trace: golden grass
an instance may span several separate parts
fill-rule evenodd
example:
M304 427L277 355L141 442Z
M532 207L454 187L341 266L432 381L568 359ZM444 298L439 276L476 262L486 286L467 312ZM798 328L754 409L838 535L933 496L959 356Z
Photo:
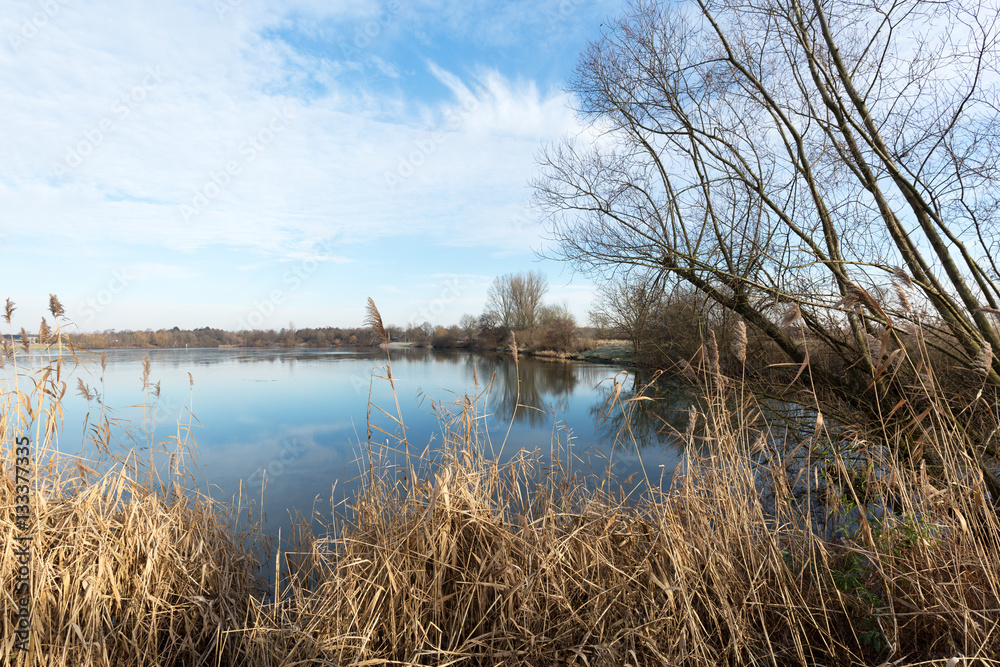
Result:
M832 433L817 414L813 431L794 445L776 440L737 380L715 378L705 386L705 403L692 412L686 459L671 489L648 486L642 497L624 498L606 478L587 478L570 464L572 452L550 458L523 450L498 462L481 410L488 387L438 409L444 438L433 462L415 455L400 472L373 442L350 516L335 517L327 535L312 535L304 522L279 557L282 573L276 601L264 602L253 546L260 533L237 534L230 528L240 507L218 505L185 488L181 464L163 481L136 462L148 459L128 450L103 474L89 473L69 456L52 452L52 436L42 428L37 453L52 453L50 468L36 466L33 496L33 642L30 654L12 652L13 525L12 444L46 410L55 415L60 394L58 358L29 371L14 358L8 368L21 369L18 388L10 381L3 394L0 532L7 546L0 561L0 592L4 600L3 653L16 665L553 665L757 665L948 664L1000 664L1000 526L976 467L963 457L962 435L933 409L920 425L935 465L912 469L894 458L886 444ZM643 398L616 394L608 409L628 414ZM111 427L92 429L98 449L111 450ZM181 437L165 447L181 458Z
M60 400L67 388L63 377L71 361L57 350L66 343L58 327L50 334L57 353L35 367L12 351L7 358L7 379L2 396L0 477L0 530L4 546L0 562L0 594L4 600L0 652L9 664L44 665L117 665L241 663L246 659L242 630L252 625L251 596L261 587L253 554L260 534L239 534L230 528L241 507L219 504L185 487L183 439L159 444L169 450L173 464L168 480L160 479L132 449L116 455L112 450L118 429L102 408L88 430L98 460L92 461L58 452L53 435L61 418ZM31 642L27 653L15 650L15 573L19 567L14 536L31 535L30 584ZM15 524L15 464L25 463L15 456L14 439L27 436L31 443L30 523L26 530ZM52 313L58 318L62 309L53 296Z

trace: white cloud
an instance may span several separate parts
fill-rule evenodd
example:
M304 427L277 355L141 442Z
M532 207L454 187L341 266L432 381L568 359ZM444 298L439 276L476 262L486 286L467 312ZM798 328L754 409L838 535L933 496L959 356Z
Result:
M543 96L529 83L515 84L488 70L469 86L434 65L431 69L455 91L457 101L435 108L433 125L416 129L407 116L391 121L338 108L335 100L311 104L284 96L267 96L212 65L210 56L197 74L186 67L192 62L132 68L104 53L94 60L112 60L106 77L132 83L96 87L62 82L21 93L20 104L35 111L31 115L0 111L0 122L12 128L9 152L14 159L0 168L3 184L0 197L11 220L33 220L53 235L81 241L100 233L127 243L156 243L187 251L210 243L270 247L283 240L282 227L308 233L330 230L368 237L431 230L465 243L524 242L516 226L504 234L511 191L518 192L534 171L532 157L540 141L572 127L564 95ZM32 79L36 68L26 66L12 75ZM66 95L74 103L50 104L52 98ZM3 93L33 88L7 84ZM62 58L44 54L57 69ZM480 222L469 226L471 215Z
M405 4L380 24L378 42L352 60L335 47L327 53L303 47L293 37L329 45L351 36L359 21L380 20L391 2L225 0L233 10L217 12L214 3L191 0L138 6L118 0L89 3L55 0L60 9L28 38L21 31L43 4L38 0L12 0L0 20L0 121L4 129L4 160L0 161L0 235L21 248L44 248L67 267L89 270L96 288L103 285L105 267L133 265L155 280L184 281L201 274L198 261L228 253L226 274L247 277L275 268L273 263L306 261L315 240L337 238L338 247L323 259L329 264L372 263L351 250L383 239L416 238L431 245L470 248L488 255L525 253L544 244L536 214L528 206L528 181L536 172L534 157L541 143L579 132L567 94L475 64L474 57L460 70L422 59L394 59L388 45L405 33L409 46L420 52L411 34L440 20L469 35L481 35L487 17L502 17L504 29L516 29L515 14L432 2ZM440 81L452 96L439 100L412 91L428 79ZM382 83L357 86L359 75ZM199 305L198 317L210 315L213 307ZM434 7L451 13L444 18L429 13ZM546 17L535 13L526 19L534 25Z

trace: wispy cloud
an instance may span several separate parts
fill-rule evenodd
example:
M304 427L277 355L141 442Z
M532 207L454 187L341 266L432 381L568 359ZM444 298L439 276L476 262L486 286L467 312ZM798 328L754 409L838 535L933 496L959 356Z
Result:
M379 262L378 256L357 254L375 243L406 237L421 240L411 254L441 261L441 248L470 248L486 256L527 256L544 242L527 206L527 182L535 171L534 156L541 144L579 131L569 96L520 61L506 68L498 55L511 45L537 44L537 36L594 32L595 8L574 2L512 3L507 8L441 1L398 2L218 0L222 5L189 0L140 7L118 0L85 4L63 1L37 30L24 27L44 4L34 0L12 0L0 21L0 123L5 129L5 159L0 162L0 232L24 249L44 246L65 260L64 273L92 273L99 283L109 256L127 256L137 272L168 281L191 280L208 260L228 263L218 276L264 272L275 262L303 262L314 239L337 238L337 248L316 261L331 265ZM426 266L423 275L440 274L440 266Z

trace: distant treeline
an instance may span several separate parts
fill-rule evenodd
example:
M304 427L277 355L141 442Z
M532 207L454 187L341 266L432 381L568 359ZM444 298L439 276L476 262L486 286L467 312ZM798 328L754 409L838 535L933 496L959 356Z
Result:
M509 345L514 333L520 346L562 352L578 350L584 345L584 334L594 333L581 330L566 304L548 305L541 300L548 289L547 277L538 272L504 274L494 279L489 289L484 311L480 315L463 314L457 324L446 327L425 322L404 327L389 325L384 328L390 341L435 348L473 348L490 349ZM258 330L228 331L207 327L189 330L179 328L137 331L133 330L70 334L71 341L80 349L135 348L234 347L303 347L320 348L347 345L375 346L381 342L368 327L343 328L333 327L296 329L292 326L278 330Z
M208 327L189 330L174 327L170 329L132 331L128 330L121 331L111 330L93 333L70 334L71 341L81 349L128 348L239 347L329 347L341 345L371 345L372 338L369 331L363 328L344 328L334 327L272 330L230 331Z
M252 347L292 347L323 348L341 346L376 346L379 342L368 327L333 327L269 330L231 331L208 327L189 330L174 327L170 329L108 331L91 333L68 334L75 347L83 349L139 348ZM488 315L477 318L466 317L465 325L437 326L426 323L416 326L403 327L392 325L386 327L390 340L422 347L447 348L494 348L509 345L510 331L492 320ZM530 330L517 332L520 343L561 350L569 349L573 340L579 338L581 333L593 335L594 329L579 330L572 321L557 321L562 327L547 322Z
M188 330L175 327L168 329L134 331L130 330L74 334L69 336L74 345L81 349L217 347L299 347L320 348L347 345L371 346L377 344L370 329L362 327L333 327L269 330L231 331L208 327ZM392 326L387 328L392 341L439 347L463 347L473 343L469 336L458 327L441 327L426 323L421 326L402 327Z

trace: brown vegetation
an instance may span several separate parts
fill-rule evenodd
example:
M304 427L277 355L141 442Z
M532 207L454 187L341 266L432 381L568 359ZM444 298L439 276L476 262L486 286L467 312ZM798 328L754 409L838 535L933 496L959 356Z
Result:
M801 441L776 439L757 405L711 361L726 354L708 350L690 369L703 379L705 399L680 437L687 443L687 460L672 486L640 485L640 496L625 498L608 477L585 479L571 452L519 452L501 462L491 455L493 448L517 445L489 440L477 409L488 385L439 410L444 440L434 459L408 456L404 477L383 453L409 448L405 440L369 441L362 488L346 516L335 517L328 534L312 536L303 525L280 559L282 572L273 601L263 601L254 553L256 533L236 534L230 526L241 507L222 507L185 488L183 437L159 446L173 457L170 479L156 479L131 450L113 458L108 472L91 472L76 456L55 453L48 428L36 432L32 501L32 645L27 654L13 652L11 592L17 564L9 537L15 533L12 438L57 417L63 357L54 356L32 369L11 350L6 361L21 389L8 381L3 394L0 532L8 546L0 559L5 651L13 665L561 664L828 664L943 664L951 657L982 665L1000 663L1000 528L981 475L965 455L964 434L933 390L931 367L923 396L930 410L913 424L935 463L917 470L904 465L884 443L830 428L817 412ZM641 392L626 400L617 383L605 411L619 415L627 441L630 412L645 400ZM114 424L96 416L90 445L112 455Z
M127 330L68 334L69 340L79 349L149 348L248 347L330 347L342 345L369 345L372 338L363 327L351 328L330 327L294 329L290 327L277 330L259 330L232 332L208 327L189 330L174 327L169 329L138 331Z

